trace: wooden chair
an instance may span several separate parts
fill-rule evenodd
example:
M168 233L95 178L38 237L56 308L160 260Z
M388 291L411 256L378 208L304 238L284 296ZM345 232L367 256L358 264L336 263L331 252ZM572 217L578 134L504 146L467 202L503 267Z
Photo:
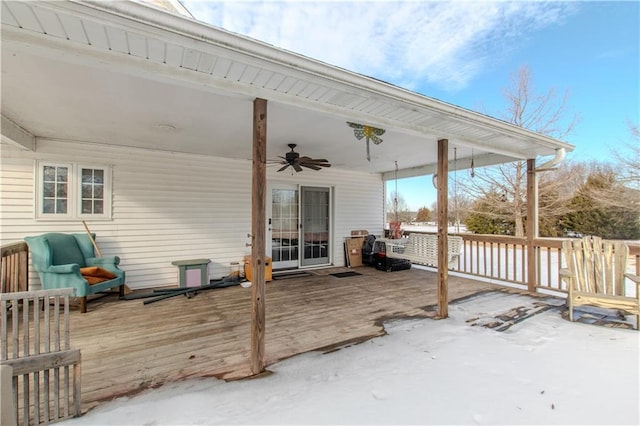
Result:
M618 309L628 314L636 316L636 329L640 328L640 277L626 272L628 255L628 246L622 242L603 240L597 237L586 237L579 240L564 240L562 250L567 267L560 269L561 279L567 283L568 295L569 318L573 322L573 310L575 306L588 305L610 309ZM635 285L635 295L631 296L631 287ZM627 283L628 278L631 282Z

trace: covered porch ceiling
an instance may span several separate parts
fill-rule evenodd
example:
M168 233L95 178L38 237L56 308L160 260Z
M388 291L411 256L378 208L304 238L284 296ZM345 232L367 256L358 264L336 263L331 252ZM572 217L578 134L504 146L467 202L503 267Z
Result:
M252 151L252 102L256 97L268 100L267 158L274 159L288 151L287 143L296 143L299 154L329 160L333 167L382 174L385 179L393 178L397 160L399 178L436 173L438 139L449 139L450 169L469 167L472 153L476 167L552 155L559 149L573 150L569 144L385 83L186 18L134 2L2 2L2 141L37 151L37 138L67 140L250 160ZM386 129L381 145L371 144L371 162L366 160L366 142L356 139L348 121ZM453 164L453 146L458 160Z

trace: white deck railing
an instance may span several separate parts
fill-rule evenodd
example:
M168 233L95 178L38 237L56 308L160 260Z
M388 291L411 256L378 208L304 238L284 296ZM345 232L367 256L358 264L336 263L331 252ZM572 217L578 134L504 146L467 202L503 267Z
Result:
M527 239L507 236L468 234L457 234L464 239L462 254L452 266L452 270L459 273L482 278L500 284L501 282L514 284L526 288L528 284ZM534 240L535 260L535 289L540 290L549 290L566 294L566 289L560 278L559 272L562 267L562 238L538 238ZM629 258L628 271L640 274L640 244L628 242L630 254Z

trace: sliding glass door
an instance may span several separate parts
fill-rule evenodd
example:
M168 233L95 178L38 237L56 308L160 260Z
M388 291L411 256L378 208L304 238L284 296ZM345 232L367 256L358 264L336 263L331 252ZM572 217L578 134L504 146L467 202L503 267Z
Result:
M329 240L330 230L329 223L330 201L330 192L329 188L317 187L301 187L302 197L301 196L302 205L301 211L302 235L302 254L301 265L304 266L324 264L329 264Z
M331 198L330 188L324 187L304 187L280 185L269 190L271 199L268 205L267 242L267 251L272 259L274 269L295 268L302 266L330 264L330 202Z
M297 187L291 188L272 188L271 193L270 214L268 215L267 232L268 230L267 240L270 245L270 249L273 265L273 269L294 268L299 266L299 209L299 196Z

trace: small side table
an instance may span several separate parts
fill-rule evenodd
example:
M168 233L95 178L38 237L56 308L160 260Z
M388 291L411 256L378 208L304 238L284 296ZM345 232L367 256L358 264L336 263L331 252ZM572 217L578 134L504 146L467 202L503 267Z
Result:
M173 261L172 265L178 266L179 270L179 284L181 288L192 287L200 287L209 284L208 269L208 264L211 262L210 259L191 259L187 260ZM198 270L199 272L199 278L198 275Z

